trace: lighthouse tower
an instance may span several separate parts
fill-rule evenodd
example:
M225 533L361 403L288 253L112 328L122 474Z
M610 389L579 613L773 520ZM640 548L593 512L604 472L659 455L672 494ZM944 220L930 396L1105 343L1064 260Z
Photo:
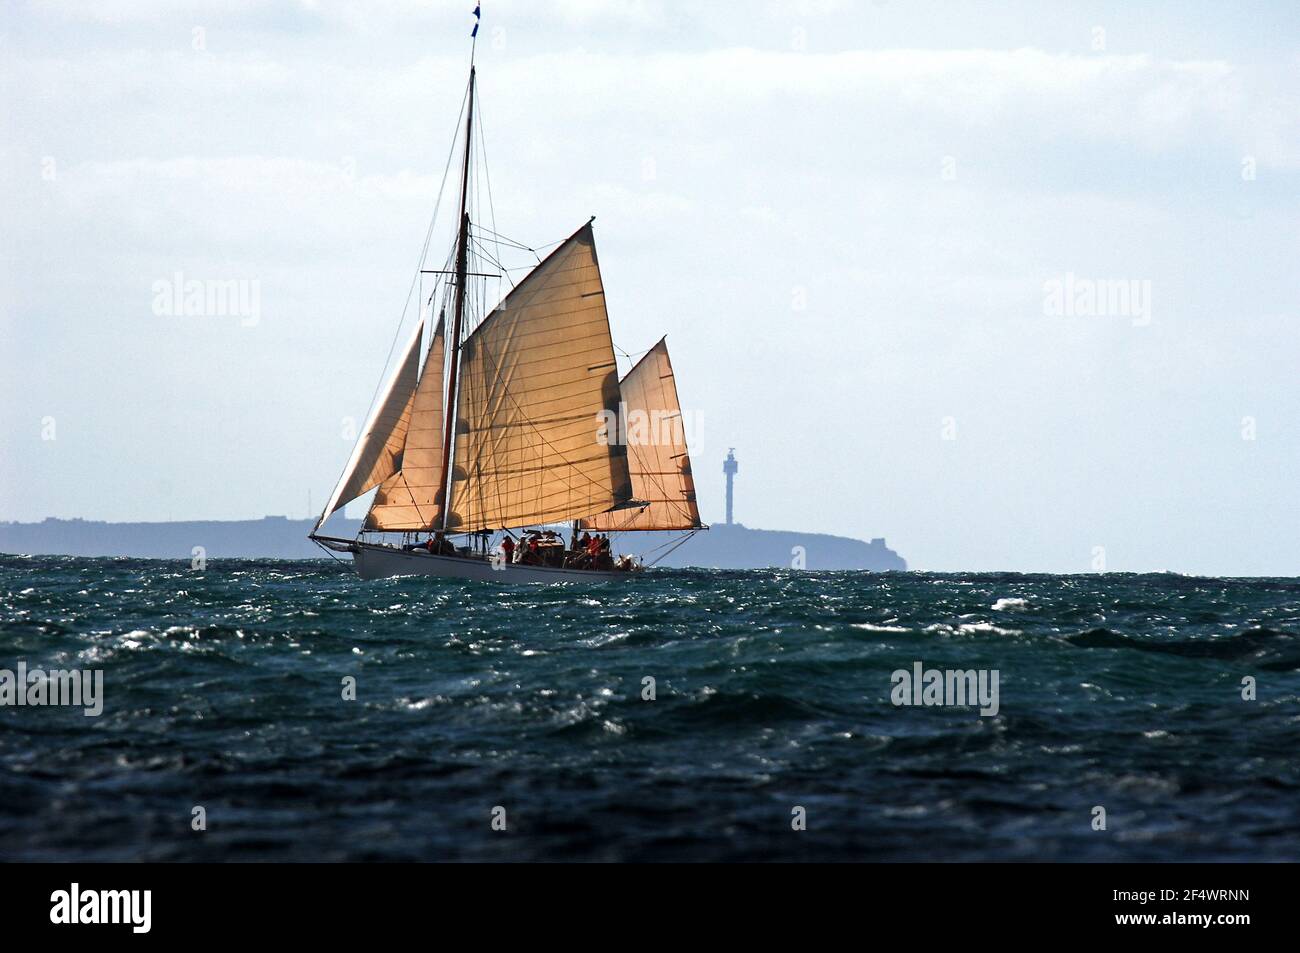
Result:
M733 499L734 477L738 469L738 464L734 456L734 448L729 448L728 456L724 462L723 470L726 477L726 525L733 525Z

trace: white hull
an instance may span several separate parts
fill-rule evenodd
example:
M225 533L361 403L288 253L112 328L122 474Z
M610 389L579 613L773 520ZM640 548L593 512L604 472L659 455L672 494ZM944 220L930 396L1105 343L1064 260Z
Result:
M356 572L362 579L376 579L397 576L427 576L463 579L505 584L524 583L597 582L634 575L630 572L584 570L500 563L496 566L491 562L475 558L440 556L425 552L404 550L389 546L354 542L350 547Z

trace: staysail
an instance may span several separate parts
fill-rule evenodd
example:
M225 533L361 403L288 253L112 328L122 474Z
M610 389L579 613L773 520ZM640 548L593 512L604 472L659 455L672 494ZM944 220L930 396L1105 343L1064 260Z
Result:
M661 339L624 377L620 386L624 405L621 426L622 438L627 444L629 468L634 498L646 506L599 514L580 521L581 528L603 532L638 530L685 530L701 528L681 409L665 338Z
M402 452L400 468L380 485L364 524L366 530L393 531L417 531L433 529L441 514L438 496L443 468L443 398L445 353L443 320L439 319L411 405L410 419Z
M339 508L382 482L399 470L411 412L411 405L417 383L423 324L420 320L400 362L381 397L377 402L339 482L315 527L319 529L328 517Z
M625 446L600 438L601 412L618 410L620 393L607 313L590 221L546 258L483 321L462 344L448 530L462 532L559 522L598 514L631 500L632 493Z

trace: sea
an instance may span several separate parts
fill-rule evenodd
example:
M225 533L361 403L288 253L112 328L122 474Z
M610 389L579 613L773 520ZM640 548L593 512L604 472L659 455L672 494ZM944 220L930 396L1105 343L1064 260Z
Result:
M409 577L364 583L337 561L217 561L213 562L0 556L0 861L1297 861L1300 851L1300 581L1119 574L1059 575L666 570L607 583L509 587ZM61 672L100 674L103 686L93 707L55 690Z

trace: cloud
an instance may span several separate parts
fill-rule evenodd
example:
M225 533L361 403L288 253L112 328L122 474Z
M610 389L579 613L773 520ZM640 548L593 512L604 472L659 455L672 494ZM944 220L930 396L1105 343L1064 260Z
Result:
M1212 470L1216 415L1257 416L1263 433L1249 479L1294 472L1295 455L1282 436L1294 359L1282 315L1293 315L1300 104L1292 69L1213 52L1065 53L1023 43L1018 48L770 49L759 38L788 47L790 17L830 17L818 29L836 31L861 5L763 6L736 28L694 31L702 16L716 26L723 12L653 3L494 3L485 22L508 31L502 48L480 42L480 107L498 229L535 246L567 234L594 212L618 344L637 352L668 331L684 400L709 419L700 466L735 442L747 448L747 523L895 537L918 565L978 566L1018 546L994 510L968 500L1016 498L1088 536L1055 487L1093 494L1089 511L1140 526L1141 506L1118 479L1093 488L1078 464L1123 468L1126 452L1146 446L1153 479L1175 488L1186 469ZM469 3L241 4L104 1L23 7L2 58L8 107L0 169L7 201L3 298L7 348L0 371L14 398L0 436L18 441L55 401L105 469L124 468L144 443L188 448L160 464L177 490L176 513L245 516L283 508L338 471L338 419L364 410L389 344L448 153L466 79ZM1042 282L1063 273L1153 281L1153 325L1045 319ZM182 270L187 277L261 281L262 323L163 321L149 311L149 283ZM55 512L140 518L159 515L123 490L109 513L81 491L78 473L31 480L14 471L24 518ZM192 421L233 431L251 464L195 474L193 453L220 456ZM788 500L807 498L808 474L789 460L791 441L818 463L821 491L792 516ZM1053 568L1074 565L1046 537L1035 551ZM960 441L939 443L938 420L958 415ZM112 425L113 415L149 421L147 435ZM1150 553L1159 540L1131 538L1126 551ZM103 432L75 418L102 407ZM225 419L229 405L276 409ZM206 48L191 48L192 25L206 25ZM1240 177L1244 156L1257 162L1257 180ZM300 453L283 454L285 431L300 441ZM717 483L700 480L706 510ZM287 503L265 496L293 486Z
M1220 60L1171 60L1145 54L1088 56L1035 50L900 50L803 53L735 48L703 51L626 54L568 52L507 57L483 64L481 80L489 117L499 108L529 131L581 132L582 124L601 123L601 136L650 138L660 128L681 148L741 129L760 140L787 130L806 135L812 123L851 139L870 138L883 153L971 140L989 148L1074 143L1094 149L1108 144L1160 156L1218 146L1240 156L1245 148L1265 168L1300 169L1300 100L1295 91L1263 86L1264 78ZM424 121L458 102L464 58L427 56L414 63L333 59L326 65L301 48L288 58L273 58L258 50L224 48L213 38L206 54L185 49L113 51L67 58L15 50L12 74L18 122L33 125L38 104L66 116L93 105L114 104L120 122L146 118L151 107L188 126L195 120L226 125L227 97L240 96L242 130L230 129L230 140L306 124L310 146L316 129L338 125L388 141L394 129L406 134L417 111ZM149 130L127 126L147 148ZM290 109L297 114L293 125L284 121Z

